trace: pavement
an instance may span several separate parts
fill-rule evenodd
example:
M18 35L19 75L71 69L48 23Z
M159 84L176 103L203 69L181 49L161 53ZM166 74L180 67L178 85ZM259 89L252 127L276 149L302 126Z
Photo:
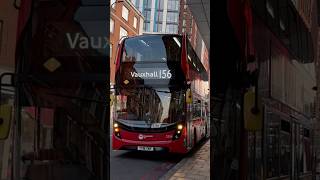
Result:
M164 180L210 180L210 141L208 140L205 144L201 145L203 146L193 154L191 154L182 160L170 170L164 176L159 179Z

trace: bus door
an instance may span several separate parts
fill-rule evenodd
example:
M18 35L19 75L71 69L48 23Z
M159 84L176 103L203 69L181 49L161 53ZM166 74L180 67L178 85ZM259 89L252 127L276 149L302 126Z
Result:
M204 109L204 102L202 99L201 102L197 105L199 105L200 113L200 122L199 137L201 138L205 136L205 131L206 125L205 127L206 117Z
M186 117L186 122L187 140L187 147L189 150L192 146L193 145L192 140L193 134L192 129L193 131L192 124L192 114L193 106L191 89L189 87L186 92L186 112L187 110Z
M206 108L206 104L204 101L201 108L202 108L203 125L203 130L204 136L206 136L208 131L208 120Z
M195 98L193 100L192 117L192 125L191 132L192 144L195 145L196 143L200 138L202 133L201 118L202 118L201 113L201 101L199 99Z
M292 145L292 171L291 175L293 180L298 179L311 179L312 171L312 156L310 134L310 130L304 125L303 125L296 120L298 119L293 118L297 122L293 122ZM301 121L301 119L298 120Z

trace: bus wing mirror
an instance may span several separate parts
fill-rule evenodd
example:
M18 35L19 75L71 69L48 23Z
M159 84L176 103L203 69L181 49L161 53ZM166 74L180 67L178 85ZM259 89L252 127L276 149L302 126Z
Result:
M186 94L186 103L191 104L192 102L192 96L191 89L187 89Z
M262 128L262 121L263 117L262 106L261 101L258 102L258 110L260 111L255 112L253 111L255 106L255 91L254 93L251 89L250 91L246 92L244 96L244 103L243 107L244 115L243 113L244 123L245 129L249 131L254 131L261 130Z
M3 140L8 138L9 133L11 124L12 114L12 106L7 104L5 104L0 106L0 140Z

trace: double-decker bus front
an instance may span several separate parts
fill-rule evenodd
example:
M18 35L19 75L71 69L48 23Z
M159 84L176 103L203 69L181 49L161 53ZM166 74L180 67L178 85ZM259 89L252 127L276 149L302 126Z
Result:
M165 151L179 153L186 153L188 150L186 146L186 130L185 123L186 117L185 94L186 90L185 85L185 76L181 67L182 36L176 35L144 35L124 39L119 46L118 52L115 89L115 101L113 115L113 125L112 146L114 150L127 149L131 150L152 151Z

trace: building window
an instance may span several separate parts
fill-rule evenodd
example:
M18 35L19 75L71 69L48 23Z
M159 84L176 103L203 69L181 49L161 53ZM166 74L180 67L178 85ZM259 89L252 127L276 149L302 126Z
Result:
M173 34L177 33L178 27L176 24L167 24L166 28L166 32L169 33L173 33Z
M109 56L111 59L112 55L113 44L108 45L110 46L110 53L109 51L110 54Z
M300 143L301 141L301 146L302 146L300 155L301 159L300 164L302 164L300 168L301 168L300 172L304 173L311 172L312 164L312 158L310 134L310 130L305 128L301 128L301 132L300 139L301 137Z
M144 0L143 5L144 3L144 8L148 8L151 9L152 7L152 0Z
M124 28L120 27L120 33L118 34L120 34L119 38L121 39L123 36L127 36L128 34L128 33Z
M269 14L270 14L272 18L275 18L274 9L272 6L271 2L268 0L266 2L266 8Z
M168 10L178 11L179 9L179 1L177 0L168 0Z
M150 31L150 22L145 22L144 25L144 29L146 32Z
M163 10L164 8L164 0L159 0L159 5L158 3L159 10Z
M113 33L114 31L114 20L112 19L110 19L110 32Z
M136 28L137 28L137 19L138 18L134 17L133 22L133 27Z
M151 17L151 11L149 10L144 10L144 15L145 21L150 21Z
M116 0L111 0L110 2L112 6L112 8L115 8L116 2Z
M124 6L122 6L122 16L127 22L128 20L129 10Z
M279 165L280 172L280 176L282 176L289 175L290 171L291 161L291 156L290 158L291 152L291 126L290 122L285 120L281 120L280 143L280 154L279 152L280 160L280 167Z
M157 32L162 32L162 23L157 23Z
M171 22L176 23L178 22L178 13L174 12L168 12L167 15L167 22Z
M206 50L205 44L203 40L201 40L201 53L200 58L202 63L204 59L205 48Z
M268 123L266 129L266 142L267 146L266 151L266 166L267 164L266 171L266 177L269 178L275 177L279 176L279 140L280 142L279 131L280 122L280 117L274 113L268 112L267 115Z
M163 18L163 11L158 11L158 15L157 19L158 17L157 22L161 22L162 24Z

